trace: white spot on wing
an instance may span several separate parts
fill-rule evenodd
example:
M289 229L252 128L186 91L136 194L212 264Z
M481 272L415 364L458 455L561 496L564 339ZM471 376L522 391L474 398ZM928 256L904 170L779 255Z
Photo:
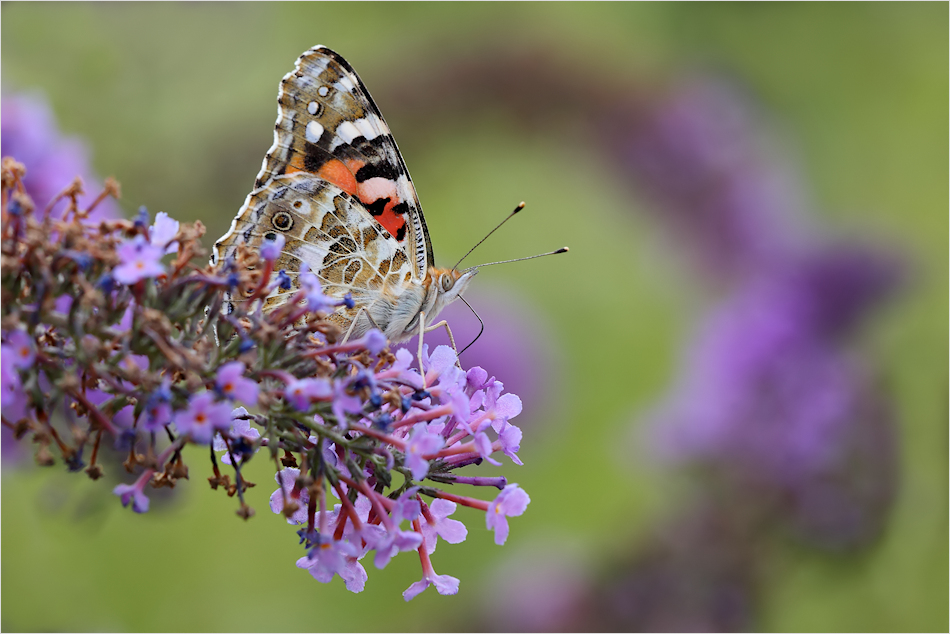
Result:
M369 117L356 120L353 122L361 134L368 140L372 140L377 137L380 133L372 120ZM375 115L373 118L376 119Z
M362 133L353 122L345 121L340 124L336 130L336 134L345 144L351 144L354 139L362 135Z
M391 199L397 196L396 183L390 180L380 177L373 177L359 184L359 194L361 199L365 202L370 202L387 197Z
M350 92L354 91L355 87L354 83L352 81L348 76L344 75L339 80L337 84L343 91Z
M319 106L318 102L312 101L308 104L307 109L309 113L309 114L314 115L317 113Z
M329 89L325 86L321 86L317 91L320 96L325 97L329 93Z
M323 125L316 121L311 121L307 124L305 133L307 141L313 144L317 143L321 137L324 131Z

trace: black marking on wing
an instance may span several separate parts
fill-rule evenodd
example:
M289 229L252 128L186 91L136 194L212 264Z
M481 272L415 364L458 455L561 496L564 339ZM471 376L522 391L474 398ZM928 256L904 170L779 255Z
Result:
M355 177L357 181L361 183L373 178L378 177L393 181L397 179L399 175L394 167L388 163L367 163L356 172Z
M371 215L375 217L381 215L385 211L385 207L390 201L389 196L384 198L380 198L368 204L364 204L364 206Z

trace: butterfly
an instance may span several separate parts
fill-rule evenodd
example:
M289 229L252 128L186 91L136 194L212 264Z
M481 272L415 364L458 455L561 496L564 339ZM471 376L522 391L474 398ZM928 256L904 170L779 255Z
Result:
M429 323L465 290L479 269L435 268L433 251L421 206L403 159L384 119L360 78L338 53L318 45L298 57L294 69L280 81L274 139L253 187L225 235L214 244L213 265L235 256L240 244L255 249L282 234L286 241L274 269L284 269L292 281L290 289L278 289L263 301L265 313L290 300L297 288L302 264L317 276L328 297L352 296L352 307L342 306L328 317L352 337L360 337L372 328L379 328L391 342L405 341ZM247 299L239 290L228 297L228 308Z

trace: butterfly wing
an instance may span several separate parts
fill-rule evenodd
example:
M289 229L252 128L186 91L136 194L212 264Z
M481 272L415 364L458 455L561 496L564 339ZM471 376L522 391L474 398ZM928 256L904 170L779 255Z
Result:
M338 297L351 292L358 307L376 299L382 288L399 288L413 282L421 283L435 260L420 204L405 164L382 116L359 77L341 56L319 45L303 54L280 84L275 138L252 190L229 230L215 245L214 263L231 254L241 244L257 247L262 239L275 231L283 233L288 240L277 266L295 277L302 260L319 277L326 293ZM281 294L268 299L268 306L284 301Z
M307 174L293 174L275 179L251 197L247 210L233 221L231 239L219 241L219 253L225 258L236 250L239 243L258 249L264 239L274 239L279 231L286 239L284 249L275 263L275 268L285 270L294 282L304 261L320 280L325 294L335 297L351 294L356 305L355 309L341 309L339 323L347 326L360 306L369 306L387 289L405 288L412 283L412 266L405 251L391 234L386 235L377 222L368 214L361 202L335 185ZM265 301L265 310L286 302L293 289L279 289ZM242 301L241 297L232 297L230 301Z

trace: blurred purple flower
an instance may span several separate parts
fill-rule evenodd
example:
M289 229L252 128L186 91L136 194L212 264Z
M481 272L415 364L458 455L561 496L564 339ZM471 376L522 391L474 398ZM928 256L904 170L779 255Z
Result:
M281 234L277 234L274 239L264 239L260 248L260 254L262 259L271 262L275 261L279 256L285 244L286 238Z
M229 403L216 401L212 392L202 392L191 397L188 408L177 413L174 418L175 423L180 433L189 435L195 443L210 444L216 431L227 432L231 424L231 415L232 409Z
M10 357L10 361L15 368L22 369L26 369L32 366L36 355L36 346L32 337L23 330L16 329L4 334L4 338L6 342L2 347L4 353Z
M301 266L298 275L298 280L301 291L307 303L307 310L314 312L323 311L331 312L341 303L323 294L321 285L316 276L310 272L309 267L305 261Z
M280 487L270 495L270 507L273 513L284 513L284 499L296 505L293 513L287 517L287 522L291 524L305 524L308 520L308 512L309 494L306 488L295 491L296 480L300 475L299 469L293 468L285 468L274 475Z
M0 386L0 399L2 399L2 413L4 418L15 423L26 415L28 399L24 390L12 348L4 344L0 353ZM14 445L8 442L4 446L13 451Z
M159 212L156 216L154 224L149 227L149 242L153 245L163 249L165 254L173 253L177 251L178 247L178 242L174 240L179 231L180 225L179 221L172 219L169 215L164 212Z
M640 108L621 103L609 110L598 125L602 142L613 157L620 176L657 205L650 209L692 247L687 251L699 258L698 269L704 273L715 273L727 279L744 277L749 272L771 267L798 251L803 235L804 208L791 172L761 141L764 132L753 109L729 86L709 80L687 82Z
M122 506L127 507L131 501L132 508L135 513L145 513L149 510L150 502L148 497L144 494L143 489L148 480L147 478L139 478L133 485L123 484L119 484L114 488L113 493L121 498Z
M164 253L162 248L149 244L143 236L137 236L133 239L126 241L118 248L117 253L120 259L120 263L113 271L113 277L118 283L130 285L147 278L156 277L164 273L165 269L160 260Z
M250 421L246 419L248 412L244 407L238 407L231 412L232 422L230 431L216 434L212 442L213 451L222 451L221 461L225 464L232 464L232 453L238 465L257 451L250 451L250 444L260 438L260 431L250 426ZM226 435L232 442L231 451L223 436ZM239 449L247 449L247 455Z
M284 391L284 397L291 406L300 411L306 411L310 407L312 399L327 400L331 398L333 394L333 390L330 382L325 379L309 378L305 378L292 381L287 384Z
M80 206L85 209L102 190L102 184L90 166L86 144L75 138L62 137L53 113L47 101L37 94L4 94L0 100L2 112L0 116L0 138L2 142L2 155L12 157L26 166L27 172L23 180L27 191L40 211L77 176L83 178L84 194L78 198ZM98 204L89 217L91 221L122 217L121 211L112 199L107 198ZM60 215L65 208L65 203L60 203L53 211Z
M654 414L653 430L663 455L676 461L699 461L735 478L738 485L757 492L765 505L770 495L780 497L793 515L823 499L847 497L847 487L833 485L832 473L840 480L857 467L855 442L864 443L871 425L889 425L887 421L872 422L873 412L868 400L869 390L863 368L842 350L843 337L857 326L859 317L891 290L897 277L892 263L871 251L840 249L818 253L800 262L751 282L706 319L680 365L684 370L665 402ZM874 482L879 497L890 498L892 471L863 464L861 478ZM839 525L860 542L865 536L846 526L847 518L828 518L831 507L825 504L824 526ZM874 449L885 464L894 462L892 441ZM868 512L838 504L839 511L870 517ZM876 507L881 504L862 494L862 500ZM835 541L834 536L825 534L821 541ZM872 534L880 525L864 527Z
M256 406L258 397L258 384L252 380L244 377L245 363L238 361L233 361L220 366L216 379L216 387L223 396L229 399L236 399L250 406Z

